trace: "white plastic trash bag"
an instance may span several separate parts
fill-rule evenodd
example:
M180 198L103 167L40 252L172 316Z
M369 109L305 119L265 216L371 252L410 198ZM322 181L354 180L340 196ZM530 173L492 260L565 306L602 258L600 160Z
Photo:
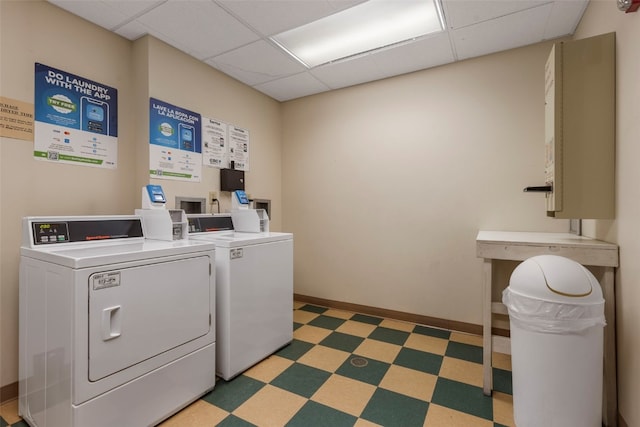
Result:
M584 332L593 327L602 327L606 325L604 314L604 300L598 304L588 305L560 304L555 302L549 302L527 297L514 292L508 288L503 291L502 301L507 307L511 324L517 324L520 328L536 332L563 334Z
M604 314L604 302L600 285L591 272L577 262L563 257L551 255L543 255L530 258L517 266L510 278L509 286L503 292L503 302L507 307L511 323L528 331L558 334L583 333L594 327L602 327L606 325Z

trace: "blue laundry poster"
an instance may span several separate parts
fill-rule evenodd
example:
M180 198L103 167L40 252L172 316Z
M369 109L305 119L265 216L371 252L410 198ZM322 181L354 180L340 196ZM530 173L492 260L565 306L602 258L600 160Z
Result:
M154 98L150 98L149 122L150 164L150 176L156 178L200 182L202 168L202 142L201 115L183 108L165 102Z
M34 139L34 157L41 160L108 168L117 168L118 102L118 93L116 88L36 62L35 67L34 114L35 118Z

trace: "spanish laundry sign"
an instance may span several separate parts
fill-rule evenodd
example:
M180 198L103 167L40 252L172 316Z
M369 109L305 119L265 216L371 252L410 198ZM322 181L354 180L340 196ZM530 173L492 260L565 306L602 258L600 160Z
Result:
M150 124L149 133L149 142L150 176L154 178L196 182L200 182L202 170L201 115L191 111L154 98L150 98L149 109Z
M118 131L117 112L117 89L76 75L41 64L35 63L35 101L34 158L41 160L63 163L115 169L117 165L117 135Z

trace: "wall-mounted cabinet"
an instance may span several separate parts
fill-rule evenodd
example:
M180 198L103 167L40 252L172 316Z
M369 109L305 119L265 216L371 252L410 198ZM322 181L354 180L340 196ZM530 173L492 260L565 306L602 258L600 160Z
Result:
M615 172L615 32L585 39L557 43L553 46L545 67L545 144L546 154L545 175L546 185L553 189L547 193L546 205L547 215L558 218L585 219L611 219L615 217L614 180Z

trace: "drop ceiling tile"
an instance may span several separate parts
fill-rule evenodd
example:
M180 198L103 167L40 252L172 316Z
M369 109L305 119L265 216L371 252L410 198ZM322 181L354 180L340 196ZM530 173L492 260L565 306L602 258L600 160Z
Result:
M563 1L558 1L554 2L552 11L545 32L545 39L551 39L573 34L588 4L588 0L567 0Z
M452 36L458 59L465 59L536 43L544 40L544 32L553 4L549 3L534 8L452 31Z
M279 101L285 101L315 94L328 91L330 88L320 82L308 72L302 73L254 86L254 88Z
M152 35L170 44L199 59L208 58L260 39L255 33L243 25L219 6L210 1L190 1L170 0L140 17L137 21L152 31Z
M453 62L454 58L448 36L443 33L431 37L390 49L383 50L349 60L326 65L316 68L311 71L313 75L333 89L341 88L357 84L403 74Z
M217 69L251 86L280 78L286 76L302 72L306 70L304 66L279 49L262 40L258 41L210 59L205 61Z
M141 24L135 21L132 21L118 28L115 33L126 38L130 40L135 40L144 35L152 33L148 28Z
M107 29L112 30L136 17L146 11L163 3L163 0L147 0L127 1L121 0L105 1L49 0L49 2L58 6L72 13Z
M454 29L461 28L521 11L546 3L550 3L552 0L456 0L452 1L444 1L443 7L445 12L446 21L449 28Z
M246 0L242 1L234 0L217 0L218 3L228 10L235 16L263 35L270 36L289 29L294 28L355 5L365 0L341 0L337 1L317 0Z

